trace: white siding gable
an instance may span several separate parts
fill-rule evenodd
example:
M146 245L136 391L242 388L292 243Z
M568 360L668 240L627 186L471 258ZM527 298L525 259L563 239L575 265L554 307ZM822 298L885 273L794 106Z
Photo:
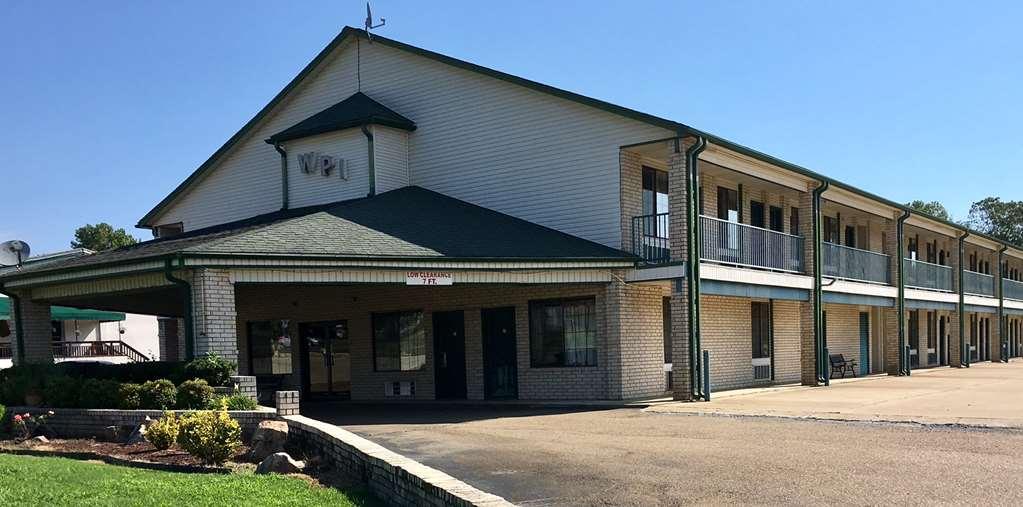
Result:
M368 158L367 140L360 128L350 128L343 130L290 141L286 147L289 160L289 188L290 206L294 208L364 197L369 193ZM349 177L347 181L341 179L339 174L332 174L326 177L318 173L306 174L300 168L298 159L301 154L313 152L344 159L348 167Z
M374 126L373 130L374 140L376 185L376 191L380 193L404 187L409 185L408 156L408 133L403 130L378 126Z
M674 132L381 44L361 42L362 92L415 122L419 129L407 135L407 172L410 183L613 247L620 245L619 146L672 136ZM239 142L202 183L186 192L154 221L158 223L184 222L186 231L277 210L280 206L279 156L262 140L356 93L355 43L340 46L322 65L322 70L309 76L249 137ZM392 129L374 128L381 142L376 148L379 192L402 186L406 180L393 177L400 174L400 144L389 143ZM335 194L309 192L307 201L332 198ZM294 181L298 166L292 165L291 176Z

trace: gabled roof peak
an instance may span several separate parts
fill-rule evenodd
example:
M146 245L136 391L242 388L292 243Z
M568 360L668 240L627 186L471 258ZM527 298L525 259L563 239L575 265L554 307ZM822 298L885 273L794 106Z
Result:
M358 91L351 96L268 138L266 142L270 144L274 144L286 141L345 129L370 124L381 125L411 131L416 129L415 123L398 113L387 107L360 91Z

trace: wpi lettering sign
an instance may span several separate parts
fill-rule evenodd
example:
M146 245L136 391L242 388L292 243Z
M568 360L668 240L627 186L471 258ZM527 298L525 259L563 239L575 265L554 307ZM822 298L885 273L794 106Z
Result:
M415 271L409 271L406 275L406 285L429 285L448 286L453 285L453 274L449 272Z
M300 170L306 174L319 174L325 177L329 177L333 174L337 174L341 179L347 181L349 177L348 170L344 159L322 154L318 152L306 152L298 155L298 161Z

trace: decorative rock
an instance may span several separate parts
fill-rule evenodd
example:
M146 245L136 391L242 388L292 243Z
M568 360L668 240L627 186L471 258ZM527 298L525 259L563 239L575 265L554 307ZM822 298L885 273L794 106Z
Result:
M113 442L117 443L123 441L123 432L120 426L114 425L112 426L106 426L103 431L102 435L102 439L107 442Z
M288 438L288 426L286 422L282 421L267 420L260 422L253 435L250 447L251 447L248 457L252 462L261 461L273 454L283 452Z
M21 444L27 447L34 447L38 445L49 443L47 437L40 435L24 441Z
M270 455L260 462L255 471L256 474L267 474L271 473L284 474L299 473L303 471L305 467L305 462L293 460L287 453L279 452Z
M126 441L126 445L132 445L141 443L145 442L146 423L142 423L131 432ZM148 423L150 419L147 416L146 420Z

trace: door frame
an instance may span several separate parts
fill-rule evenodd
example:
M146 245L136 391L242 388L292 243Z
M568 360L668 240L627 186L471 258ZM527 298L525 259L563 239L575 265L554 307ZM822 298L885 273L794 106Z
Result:
M299 347L301 393L303 397L313 397L319 399L345 399L351 396L351 392L333 392L333 365L326 365L327 379L327 392L311 392L310 365L308 344L302 332L303 326L316 325L324 326L329 325L333 326L343 323L348 327L348 319L336 319L334 320L327 320L300 322L296 322L296 332L298 336ZM326 342L330 348L329 356L333 362L333 340ZM348 329L349 337L349 350L351 350L351 344L350 329Z
M433 338L435 399L450 399L452 400L467 399L468 389L468 381L467 376L468 372L466 352L466 345L465 314L464 310L452 310L450 311L436 311L432 312L431 319ZM441 396L440 391L441 381L439 364L440 360L440 340L437 339L438 335L437 330L437 320L439 316L446 316L458 314L459 324L461 328L461 349L462 351L461 384L457 394L453 396Z
M518 378L518 334L516 330L517 308L514 306L501 306L503 307L483 308L480 311L481 342L483 369L483 383L484 399L519 399ZM484 325L487 312L496 312L506 310L511 311L512 319L512 327L514 334L515 342L512 347L514 354L512 363L514 383L514 394L506 397L493 397L490 392L488 381L488 339Z

